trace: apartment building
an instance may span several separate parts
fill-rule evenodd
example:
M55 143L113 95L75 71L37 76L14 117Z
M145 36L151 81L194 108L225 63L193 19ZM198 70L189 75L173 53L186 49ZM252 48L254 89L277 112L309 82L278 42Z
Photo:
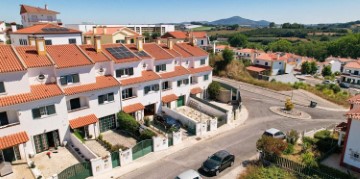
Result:
M101 42L102 44L113 43L125 43L126 40L130 40L133 44L136 38L137 37L141 35L132 30L128 28L124 27L109 27L103 26L101 27L95 27L90 31L84 33L84 42L88 44L94 42L94 36L97 35L101 36Z
M101 36L95 36L94 44L78 45L74 44L56 45L46 45L44 37L35 37L35 45L20 46L6 45L0 45L0 107L0 160L11 161L25 158L63 144L69 140L70 132L75 129L83 131L87 137L95 138L101 133L114 128L118 125L116 121L116 113L121 110L132 115L138 120L143 120L144 116L159 113L164 106L175 108L186 104L189 95L206 96L206 90L212 79L212 69L209 65L208 54L193 43L174 43L170 37L167 44L155 43L144 43L141 36L137 37L134 44L130 43L101 44Z
M32 26L36 24L41 24L46 23L46 24L50 23L55 24L61 23L61 20L57 19L57 15L61 13L51 10L49 10L47 5L45 4L44 8L28 6L28 5L21 4L20 6L20 10L21 20L23 26L26 27Z
M14 24L12 27L12 33L11 31L10 36L11 44L12 44L16 46L25 45L35 45L35 40L33 40L37 37L43 37L45 40L46 45L55 45L70 44L74 44L81 45L82 43L82 32L77 30L66 28L53 24L39 24L23 28L18 30Z

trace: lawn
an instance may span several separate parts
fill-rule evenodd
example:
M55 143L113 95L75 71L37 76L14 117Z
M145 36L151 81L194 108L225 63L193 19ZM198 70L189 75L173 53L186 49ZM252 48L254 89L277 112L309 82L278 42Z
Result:
M194 28L191 30L196 31L208 31L212 29L214 27L203 26L201 27Z

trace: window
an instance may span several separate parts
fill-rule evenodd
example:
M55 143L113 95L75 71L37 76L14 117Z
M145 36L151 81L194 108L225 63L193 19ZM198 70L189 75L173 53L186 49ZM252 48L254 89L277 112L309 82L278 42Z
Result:
M5 93L6 92L4 84L4 82L0 82L0 93Z
M354 75L359 75L359 71L354 71Z
M19 39L20 46L21 45L27 45L27 40L25 39Z
M183 84L185 85L189 84L189 79L184 79L182 80L178 80L177 83L178 88L179 87Z
M74 83L78 83L79 81L79 74L70 74L72 75L68 75L62 76L60 77L60 81L61 85L65 85Z
M45 40L45 45L52 45L52 40Z
M156 65L156 72L165 71L166 71L166 64L162 64L160 65Z
M122 99L126 99L132 97L133 96L132 92L132 88L126 88L128 89L124 89L122 92Z
M207 81L209 79L209 75L204 75L204 81Z
M204 40L201 40L201 45L204 45Z
M168 81L166 81L162 83L162 90L165 90L170 89L170 86Z
M283 64L281 63L283 62L279 62L279 65Z
M70 102L70 110L72 110L77 109L81 107L80 98L73 98L75 99L71 99Z
M0 126L1 126L9 124L7 114L6 112L0 112Z
M32 109L32 114L34 119L36 119L40 118L44 116L48 116L49 115L54 114L56 113L55 106L56 105L48 105L50 106L45 106L37 108Z
M189 61L187 59L186 64L189 64Z
M101 104L107 103L113 101L114 101L114 93L109 93L107 94L106 94L98 96L98 103Z
M268 62L265 62L265 66L268 66Z
M144 93L147 94L151 91L159 91L159 85L157 84L153 85L147 86L144 87Z
M76 39L75 38L71 38L70 40L69 38L69 44L76 44Z
M259 63L258 59L256 62L257 63Z
M130 76L134 74L133 69L134 68L126 68L124 69L120 69L116 70L116 77L126 76Z
M205 65L206 59L201 59L200 64L201 65Z
M126 41L122 40L116 40L115 43L124 43Z

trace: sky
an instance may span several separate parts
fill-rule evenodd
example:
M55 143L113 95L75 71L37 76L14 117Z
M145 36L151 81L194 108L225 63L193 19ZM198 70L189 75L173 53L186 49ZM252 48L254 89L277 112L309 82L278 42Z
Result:
M293 23L295 22L305 24L330 23L346 22L360 20L360 0L0 0L0 21L13 22L20 23L20 4L26 4L31 6L42 7L47 4L49 9L57 11L61 13L58 17L65 24L77 24L85 22L90 22L98 24L140 24L163 23L173 23L193 21L211 21L234 16L239 16L253 20L266 20L279 24L287 22Z

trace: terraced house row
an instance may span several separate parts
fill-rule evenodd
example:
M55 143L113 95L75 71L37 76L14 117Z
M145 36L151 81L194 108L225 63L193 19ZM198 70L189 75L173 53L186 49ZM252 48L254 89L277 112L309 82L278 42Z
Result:
M88 44L80 45L73 44L61 45L46 45L43 37L30 38L32 46L22 46L0 45L0 160L12 161L42 152L50 148L61 145L70 140L70 134L73 129L83 130L87 136L94 138L103 132L116 127L116 113L123 111L130 114L140 121L147 115L152 115L160 112L162 107L175 108L186 104L190 94L200 97L206 96L206 90L212 79L212 69L209 65L208 53L197 47L194 39L189 43L176 43L170 38L164 43L143 43L143 37L139 36L131 43L101 44L101 36L95 36L93 42L85 39Z

